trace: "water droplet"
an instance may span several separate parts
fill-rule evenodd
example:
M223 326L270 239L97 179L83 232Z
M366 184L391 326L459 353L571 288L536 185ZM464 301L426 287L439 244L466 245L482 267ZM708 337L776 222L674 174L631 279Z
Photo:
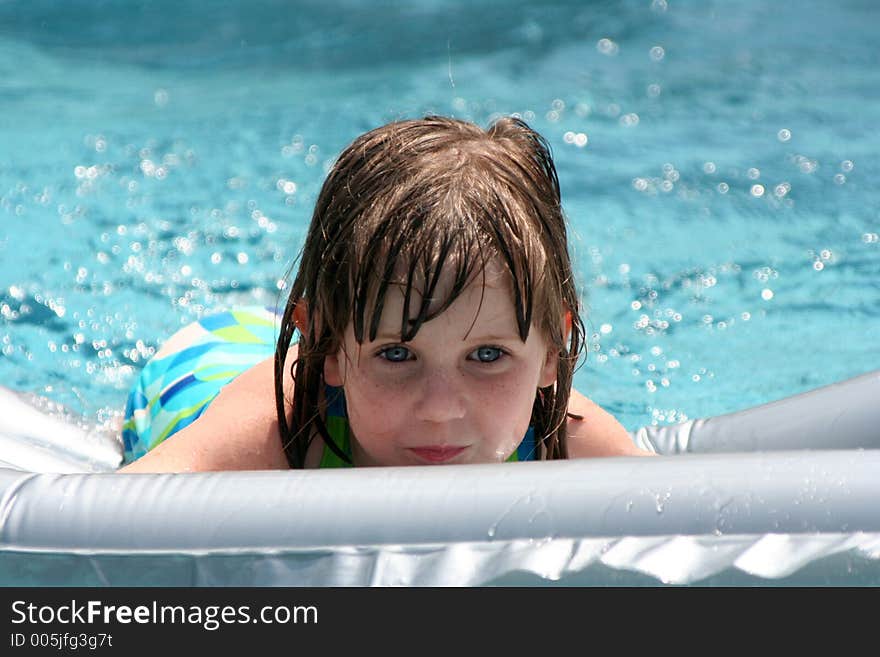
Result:
M783 128L777 133L777 137L780 142L788 142L791 138L792 134L789 129Z
M802 173L811 174L816 171L818 167L818 162L815 160L798 154L794 159L795 162Z
M577 133L569 131L564 134L563 139L566 143L572 144L580 148L584 147L588 142L588 136L584 133Z
M660 494L655 495L655 509L658 514L662 514L664 510L666 504L671 496L671 493L668 491L661 496Z
M597 43L597 49L601 54L610 56L615 55L619 52L619 48L617 44L610 39L606 38L601 38Z

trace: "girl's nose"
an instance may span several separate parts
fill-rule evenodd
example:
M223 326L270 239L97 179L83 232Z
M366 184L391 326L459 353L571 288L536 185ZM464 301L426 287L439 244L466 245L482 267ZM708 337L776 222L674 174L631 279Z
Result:
M438 423L461 419L465 416L466 402L464 391L454 375L440 372L425 378L422 384L422 391L415 411L417 418L422 421Z

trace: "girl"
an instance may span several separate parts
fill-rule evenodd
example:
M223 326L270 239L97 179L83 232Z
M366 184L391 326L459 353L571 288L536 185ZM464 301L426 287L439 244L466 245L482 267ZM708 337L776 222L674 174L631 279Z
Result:
M574 368L582 352L584 332L568 251L558 180L547 143L522 121L504 117L485 130L461 120L430 116L423 119L395 122L365 133L344 150L322 186L283 317L273 357L266 357L268 339L258 334L273 330L273 321L245 311L210 317L172 338L145 369L130 398L124 435L129 459L141 456L120 471L140 472L468 463L518 460L642 454L616 419L571 387ZM212 361L190 373L179 370L193 358L205 359ZM170 414L178 395L195 390L200 391Z

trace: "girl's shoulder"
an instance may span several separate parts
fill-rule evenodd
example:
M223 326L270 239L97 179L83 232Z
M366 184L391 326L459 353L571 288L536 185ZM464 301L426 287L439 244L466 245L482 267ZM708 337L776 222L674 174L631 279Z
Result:
M611 456L643 456L652 454L635 445L630 435L614 416L573 388L570 395L568 410L570 414L567 420L566 436L569 458L577 458Z
M143 456L124 468L119 472L175 472L198 471L274 469L285 469L289 466L281 443L275 401L274 357L268 357L245 371L226 385L196 421L170 437ZM285 399L292 399L293 381L287 366L284 381ZM290 363L297 356L294 346L289 353Z

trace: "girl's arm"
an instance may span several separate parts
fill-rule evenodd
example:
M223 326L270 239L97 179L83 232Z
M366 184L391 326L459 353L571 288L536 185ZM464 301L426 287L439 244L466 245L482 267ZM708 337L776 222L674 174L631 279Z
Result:
M623 426L609 413L573 388L571 389L568 412L584 417L580 420L569 417L566 436L569 458L612 456L645 456L653 454L636 446Z
M117 471L123 473L152 472L177 472L268 469L288 469L289 466L280 442L274 392L274 357L269 357L243 373L226 385L197 420L179 432L173 435L142 457ZM287 373L285 388L292 396L292 381ZM291 361L296 357L295 345L289 353Z

